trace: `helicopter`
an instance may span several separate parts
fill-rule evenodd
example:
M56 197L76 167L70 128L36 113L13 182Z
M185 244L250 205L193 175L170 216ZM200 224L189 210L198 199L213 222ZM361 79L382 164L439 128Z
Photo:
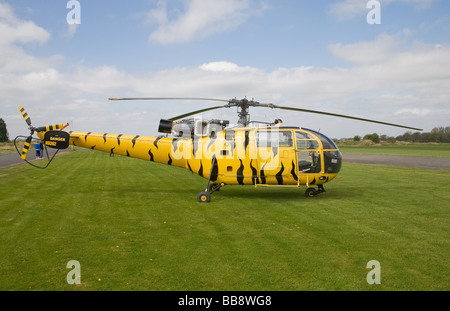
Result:
M324 184L336 178L342 166L342 155L337 146L332 140L320 132L298 126L285 126L280 118L271 123L250 121L249 107L258 107L319 114L422 131L422 129L396 124L333 113L300 108L281 106L270 103L261 103L252 99L229 99L178 97L168 98L150 97L146 98L109 98L109 100L120 101L144 100L148 101L171 100L188 100L225 102L225 104L192 111L175 117L160 120L158 132L164 134L156 137L71 131L64 130L69 124L59 124L41 127L34 127L28 114L22 105L18 107L30 130L30 136L18 136L14 141L17 151L23 160L32 165L38 167L26 159L32 140L42 141L49 160L47 165L39 168L47 168L59 150L66 149L71 145L106 152L111 155L121 155L183 168L207 179L206 188L197 195L197 201L202 203L211 202L211 195L226 185L252 185L256 187L306 187L305 197L314 197L325 192ZM215 109L237 107L238 121L236 125L231 125L229 120L193 118L191 116ZM46 147L56 149L56 153L50 159ZM21 150L16 143L24 139L24 145ZM32 138L35 132L39 139Z

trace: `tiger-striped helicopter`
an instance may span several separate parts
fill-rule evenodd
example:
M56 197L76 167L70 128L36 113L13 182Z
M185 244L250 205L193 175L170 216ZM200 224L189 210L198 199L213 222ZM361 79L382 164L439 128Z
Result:
M141 159L184 168L208 180L206 188L197 195L198 202L210 202L212 193L227 185L252 185L256 187L297 187L306 186L305 197L314 197L325 191L324 184L334 179L339 173L342 163L342 155L335 143L325 135L317 131L297 126L285 126L279 118L272 123L255 124L250 120L249 107L260 107L318 114L369 122L421 131L417 128L345 115L299 108L281 106L247 99L179 98L110 98L110 100L189 100L225 102L226 104L193 111L168 119L161 119L158 131L163 134L157 137L88 132L64 131L66 125L60 124L37 128L32 126L30 117L22 106L18 107L30 129L30 136L17 136L15 141L26 139L21 150L16 143L16 148L22 159L35 166L26 159L28 151L33 140L42 142L47 152L47 147L59 150L67 148L71 145ZM210 120L191 118L191 116L215 109L237 107L238 117L237 125L232 126L228 120L214 119ZM53 160L47 153L48 163L44 168ZM35 132L38 138L32 138Z

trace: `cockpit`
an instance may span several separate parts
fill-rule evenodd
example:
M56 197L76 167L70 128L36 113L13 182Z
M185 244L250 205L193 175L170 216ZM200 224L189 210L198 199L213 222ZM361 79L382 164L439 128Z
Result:
M321 173L323 164L323 173L335 174L339 172L342 164L342 157L338 148L332 140L326 136L316 131L304 128L300 129L295 131L296 146L298 157L299 172L304 173ZM319 140L322 145L322 150L320 149ZM322 155L323 157L323 163L322 160Z

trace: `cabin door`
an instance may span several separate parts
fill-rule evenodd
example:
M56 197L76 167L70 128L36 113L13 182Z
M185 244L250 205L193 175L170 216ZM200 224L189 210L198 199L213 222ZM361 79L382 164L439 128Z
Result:
M282 185L297 184L298 179L296 150L294 146L293 133L291 129L284 129L272 128L270 129L259 129L256 133L259 176L259 180L261 184L275 184Z

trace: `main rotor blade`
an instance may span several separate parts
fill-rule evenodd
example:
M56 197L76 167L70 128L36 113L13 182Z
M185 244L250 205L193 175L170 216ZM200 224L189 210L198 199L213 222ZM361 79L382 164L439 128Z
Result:
M204 112L221 108L227 108L227 106L214 106L216 107L212 107L199 110L194 111L168 119L168 120L173 121L175 121L192 115Z
M146 98L109 98L109 100L197 100L214 101L229 102L229 100L220 99L208 98L197 98L183 97L177 98L179 97L172 97L168 98L158 97L150 97Z
M403 128L420 131L423 131L423 129L416 128L407 126L390 123L379 121L362 118L344 115L338 114L319 111L306 109L298 108L288 107L273 105L273 108L277 108L287 110L297 111L304 112L313 113L332 116L351 119L356 120L375 123L380 124L397 127Z
M19 109L23 117L28 125L29 126L31 126L31 120L29 116L26 111L22 105L21 106L20 104Z

